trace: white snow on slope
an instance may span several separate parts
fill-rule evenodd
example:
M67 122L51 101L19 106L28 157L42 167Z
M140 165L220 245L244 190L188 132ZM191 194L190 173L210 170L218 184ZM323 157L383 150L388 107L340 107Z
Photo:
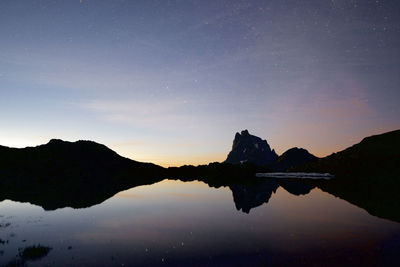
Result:
M281 172L277 172L275 173L256 173L256 177L264 177L269 178L286 179L290 178L301 179L324 179L328 180L334 178L334 175L327 173L306 173L302 172L290 173Z

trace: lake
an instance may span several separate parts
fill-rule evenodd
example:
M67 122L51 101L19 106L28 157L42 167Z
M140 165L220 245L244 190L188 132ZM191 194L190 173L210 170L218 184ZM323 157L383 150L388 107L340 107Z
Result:
M399 265L400 239L400 223L372 216L367 211L317 188L306 189L292 186L281 187L269 182L255 186L242 185L215 188L199 181L164 180L150 185L139 186L120 192L99 204L82 209L62 208L49 211L35 205L8 200L0 201L0 265L13 264L25 264L29 266L111 266L178 265L221 266L294 265ZM44 254L35 258L23 258L23 249L38 245L49 248Z

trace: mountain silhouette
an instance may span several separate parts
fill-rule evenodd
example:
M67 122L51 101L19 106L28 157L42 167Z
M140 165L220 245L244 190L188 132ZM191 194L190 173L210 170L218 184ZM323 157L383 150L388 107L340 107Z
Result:
M83 179L87 178L106 179L111 179L110 173L120 175L142 173L157 173L163 171L162 167L149 163L143 163L119 156L118 154L104 145L96 143L92 141L85 141L69 142L56 139L52 139L47 144L19 149L0 146L0 177L16 179L21 178L28 178L51 179L54 175L59 179Z
M278 156L273 149L272 151L266 140L262 140L262 139L256 136L249 134L248 130L245 130L240 133L236 133L233 143L232 148L227 157L224 163L237 164L250 163L262 166L271 163L275 162Z
M361 142L346 149L310 163L292 168L291 171L319 172L327 172L335 174L335 178L328 181L303 181L318 187L327 192L345 200L366 210L372 215L400 222L400 199L399 195L400 189L400 130L389 132L364 138Z
M115 152L103 145L90 141L69 142L53 139L48 144L20 149L0 146L0 199L9 199L19 201L28 202L39 205L48 210L64 207L71 207L80 208L87 207L105 200L120 191L134 186L152 183L161 179L164 174L164 168L150 163L143 163L131 160L120 156Z
M379 135L365 138L360 143L342 151L310 163L292 168L297 171L328 172L336 174L335 179L324 181L257 179L254 173L267 171L267 167L249 163L238 164L222 163L211 163L207 165L163 168L150 163L143 163L125 158L103 145L90 141L68 142L54 139L43 145L18 149L0 146L0 201L6 199L22 202L28 202L41 206L47 211L65 207L84 208L99 204L119 192L137 186L155 183L166 178L185 181L199 180L215 188L223 186L231 189L236 208L247 213L253 208L267 202L280 185L289 193L297 195L308 194L314 186L367 210L372 215L400 222L400 199L398 195L400 188L399 170L400 166L400 130ZM309 155L300 149L292 149L281 155L279 162L284 162L298 154ZM243 131L241 136L249 134Z
M318 160L318 157L314 156L305 149L295 147L288 150L278 157L278 159L272 164L268 166L271 170L282 172L280 171L285 171L293 167L300 165Z
M397 130L364 138L361 142L350 147L342 151L333 154L313 162L300 166L292 168L291 171L320 172L326 172L334 174L338 176L378 176L384 173L385 177L394 176L398 179L400 170L400 130Z

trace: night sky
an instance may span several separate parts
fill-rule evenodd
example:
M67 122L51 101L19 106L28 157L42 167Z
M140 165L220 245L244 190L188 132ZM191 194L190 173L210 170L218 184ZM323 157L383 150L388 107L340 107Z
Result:
M164 166L188 164L199 164L224 160L231 147L235 132L248 129L251 133L266 139L279 154L294 146L303 147L318 156L324 156L358 142L366 136L400 128L400 1L337 0L205 1L85 1L27 1L1 0L0 6L0 144L17 147L42 144L53 138L75 141L80 139L91 140L105 144L120 154L139 161L150 161Z

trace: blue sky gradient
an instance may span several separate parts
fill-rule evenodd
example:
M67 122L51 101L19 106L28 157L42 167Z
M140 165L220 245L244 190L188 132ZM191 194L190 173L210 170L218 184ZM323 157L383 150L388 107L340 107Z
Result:
M358 1L354 0L310 1L93 1L16 1L6 0L0 2L0 119L1 123L0 144L20 147L44 143L53 137L69 140L88 139L103 143L125 156L136 160L149 161L163 165L198 164L224 160L230 148L235 132L247 128L252 133L266 139L279 154L294 146L305 147L318 156L324 156L360 141L362 137L400 128L400 4L396 1Z

